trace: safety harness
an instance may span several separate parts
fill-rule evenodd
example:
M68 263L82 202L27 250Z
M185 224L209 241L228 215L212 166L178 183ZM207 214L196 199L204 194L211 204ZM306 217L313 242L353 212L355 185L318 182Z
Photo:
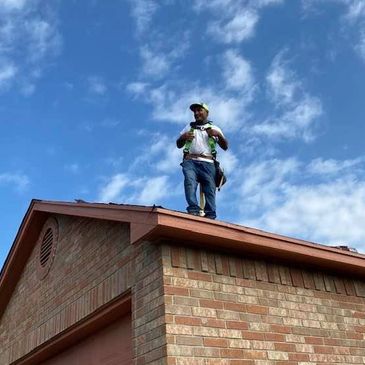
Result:
M212 157L216 169L216 173L215 180L218 191L220 191L221 187L226 183L226 177L223 170L220 166L220 164L216 158L217 153L216 148L216 144L217 142L215 138L209 136L208 141L209 146L211 150ZM195 129L204 130L202 131L212 128L214 122L208 121L204 125L200 125L195 122L190 123L190 127L191 127L189 132L193 133ZM183 152L184 152L184 159L188 159L190 155L191 156L198 157L209 158L208 156L200 155L193 155L189 154L190 146L191 148L192 141L186 141ZM200 206L204 208L204 197L201 190L201 202Z
M190 125L190 133L193 133L195 129L204 131L205 130L211 129L213 125L213 122L209 121L208 120L206 124L200 125L195 122L191 122ZM217 153L216 148L216 142L215 138L209 136L208 139L208 144L210 148L213 159L214 161L216 158ZM183 151L184 153L184 159L189 153L189 151L191 147L192 141L186 141Z

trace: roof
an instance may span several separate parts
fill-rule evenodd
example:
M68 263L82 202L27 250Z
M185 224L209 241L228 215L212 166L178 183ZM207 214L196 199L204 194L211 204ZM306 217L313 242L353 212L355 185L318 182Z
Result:
M21 224L0 276L0 317L7 304L31 253L44 223L50 215L58 214L129 223L131 245L144 239L152 242L161 240L192 245L262 257L330 270L335 272L365 277L365 256L357 253L284 236L225 222L190 215L156 206L143 206L78 202L64 202L32 200Z

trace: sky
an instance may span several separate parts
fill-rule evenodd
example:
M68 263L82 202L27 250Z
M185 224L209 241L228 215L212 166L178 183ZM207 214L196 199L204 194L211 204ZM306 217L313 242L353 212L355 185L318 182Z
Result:
M327 245L348 245L365 254L365 156L364 152L365 88L365 0L64 0L0 0L0 256L0 268L3 265L31 199L98 202L162 206L171 210L186 211L181 166L182 151L176 148L175 141L186 124L194 120L188 106L194 102L206 102L210 109L209 118L222 129L230 144L229 151L218 150L218 156L229 180L217 195L217 219Z

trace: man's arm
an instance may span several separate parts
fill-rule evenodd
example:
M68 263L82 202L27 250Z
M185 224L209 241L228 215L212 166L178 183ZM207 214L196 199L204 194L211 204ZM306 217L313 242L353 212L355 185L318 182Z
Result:
M228 142L226 138L220 133L216 130L212 128L210 128L206 130L209 136L212 137L217 137L219 146L224 150L227 150L228 148Z
M194 138L194 133L192 132L187 132L180 135L180 137L176 140L176 144L178 148L182 148L185 145L186 141L192 141Z

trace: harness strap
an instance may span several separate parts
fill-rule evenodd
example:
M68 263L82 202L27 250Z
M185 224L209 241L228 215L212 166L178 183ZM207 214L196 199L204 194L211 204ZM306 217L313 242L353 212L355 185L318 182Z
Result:
M189 153L190 148L192 143L193 142L189 140L185 142L184 149L183 148L184 155ZM194 133L194 129L192 126L189 132L191 133Z
M216 140L212 137L209 136L208 139L208 144L210 148L213 159L217 158L216 157L217 152L216 149ZM191 147L192 141L186 141L184 147L183 151L185 156L188 154ZM194 130L199 128L194 128L192 124L191 122L191 124L190 133L194 133ZM204 129L210 129L212 125L212 122L209 122L205 124L208 124L209 126L209 127Z

